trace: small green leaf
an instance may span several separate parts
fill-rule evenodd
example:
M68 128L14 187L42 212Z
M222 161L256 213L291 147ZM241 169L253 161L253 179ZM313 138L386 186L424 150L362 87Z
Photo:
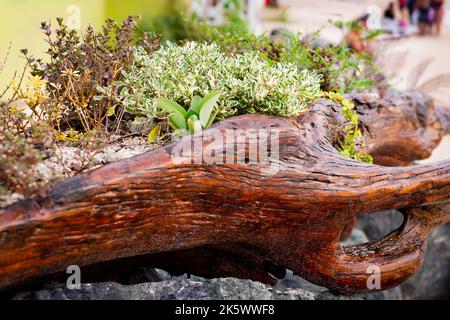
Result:
M202 131L202 126L201 122L196 115L192 115L187 121L187 123L188 129L191 134L197 133Z
M197 112L190 108L187 112L185 118L188 119L192 116L194 115L198 117L199 116Z
M373 158L372 156L368 154L364 154L362 160L364 162L371 164L373 164Z
M156 101L157 105L162 111L171 114L168 118L169 124L173 129L186 129L186 119L185 121L186 111L179 104L173 101L165 99L159 99Z
M175 129L174 132L176 135L176 136L181 137L185 136L189 134L188 130L184 129Z
M186 110L176 102L168 99L156 99L157 106L164 112L170 113L174 112L178 112L179 113L184 117L186 116Z
M340 150L339 152L344 156L350 158L350 152L347 150Z
M214 121L218 113L218 110L214 110L210 117L206 126L204 126L204 129L206 129L210 127Z
M344 130L347 132L351 132L349 131L353 130L354 126L352 125L346 125L344 128Z
M201 105L199 115L201 123L203 127L206 127L209 121L211 115L217 102L220 95L220 92L213 92L203 97Z
M149 142L153 142L159 135L160 131L160 126L159 124L153 128L150 132L148 136L148 140Z
M168 117L169 125L174 129L186 129L186 122L184 118L180 115L176 113Z
M106 116L109 117L113 116L115 113L115 106L112 106L108 108L107 111Z
M193 96L191 103L190 110L192 110L198 114L199 114L202 100L201 97L197 96Z
M349 134L345 139L345 143L348 144L352 143L355 139L355 136L353 134Z

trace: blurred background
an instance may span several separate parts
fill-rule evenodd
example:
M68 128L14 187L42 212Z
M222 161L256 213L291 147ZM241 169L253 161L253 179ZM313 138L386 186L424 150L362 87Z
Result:
M228 8L241 6L241 17L251 31L257 33L270 32L281 29L287 29L305 34L321 30L320 38L337 44L345 35L329 21L334 20L348 21L367 13L371 14L376 25L381 21L390 2L398 2L387 0L130 0L126 1L114 0L0 0L1 7L0 16L0 66L2 66L4 57L9 56L0 75L0 87L4 87L17 70L20 70L24 62L19 53L19 49L26 48L37 57L44 56L45 45L42 33L39 27L42 21L55 21L55 17L62 17L72 29L84 29L89 23L98 28L107 17L120 21L130 15L141 15L143 28L161 33L165 39L176 40L183 38L183 30L182 15L187 16L194 13L214 23L220 23L227 18L233 21ZM408 89L412 72L420 76L416 84L424 83L438 74L450 73L450 65L446 61L450 48L450 26L449 1L444 1L445 11L442 31L440 37L417 37L405 36L378 42L375 47L384 68L393 79L392 83L400 89ZM439 102L443 103L448 91L440 89L432 93ZM415 70L424 60L427 64L425 70ZM446 80L445 89L450 87Z
M4 71L0 75L0 86L3 87L16 70L21 68L25 60L19 56L19 49L26 48L37 56L44 56L43 52L46 47L40 27L41 21L50 21L55 22L55 17L62 17L72 29L84 29L89 23L96 27L101 26L105 19L110 17L116 20L122 20L130 15L141 15L145 18L162 17L182 11L187 8L188 1L182 0L129 0L125 1L117 0L0 0L0 57L5 57L11 44L8 60L4 67Z

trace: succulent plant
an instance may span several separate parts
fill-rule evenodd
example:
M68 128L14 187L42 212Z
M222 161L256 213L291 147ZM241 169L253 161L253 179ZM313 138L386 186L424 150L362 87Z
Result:
M178 135L182 136L189 133L194 134L210 127L215 119L218 111L215 108L221 92L213 92L202 98L195 96L192 99L190 108L186 111L181 105L174 101L166 99L159 99L155 101L163 113L169 113L168 122L171 127Z

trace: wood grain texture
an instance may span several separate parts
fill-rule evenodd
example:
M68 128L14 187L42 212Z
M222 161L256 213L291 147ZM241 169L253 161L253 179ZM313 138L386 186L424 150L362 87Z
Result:
M228 119L193 137L197 139L219 134L225 143L203 141L203 148L214 145L217 154L225 157L229 146L235 146L232 130L240 129L247 140L243 144L248 152L251 145L248 141L255 129L276 129L279 134L279 159L273 163L261 158L257 164L237 163L237 150L232 153L233 164L225 164L176 162L173 155L176 148L192 146L192 136L133 158L117 162L61 182L33 197L0 210L0 288L8 288L33 278L62 271L72 264L83 266L133 256L153 254L175 264L180 261L190 261L185 265L198 275L244 277L271 283L273 279L269 274L282 276L281 270L288 268L306 279L337 292L367 291L368 268L374 264L381 270L381 290L397 285L420 267L427 237L432 228L449 220L450 182L450 161L410 167L397 167L428 156L448 129L448 125L427 97L417 93L409 93L379 101L368 96L354 96L362 121L364 138L377 163L385 166L361 163L341 156L336 150L345 124L336 105L323 100L311 107L311 111L296 119L285 119L261 115L246 115ZM360 214L394 208L403 209L406 218L403 226L383 239L363 245L341 248L339 241L342 230ZM192 158L198 157L199 152L192 152Z

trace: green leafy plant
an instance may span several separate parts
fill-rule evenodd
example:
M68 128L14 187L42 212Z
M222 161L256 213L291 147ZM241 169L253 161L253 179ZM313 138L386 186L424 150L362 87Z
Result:
M238 34L248 34L248 24L244 14L245 10L245 1L241 0L225 0L216 5L222 6L223 21L219 24L210 25L203 22L202 18L195 13L186 16L181 9L173 3L169 5L168 9L166 14L153 17L144 17L140 22L140 29L146 32L155 33L159 35L163 41L181 42L189 39L194 41L193 36L201 42L206 41L208 37L199 32L201 28L203 32L208 33L207 29L212 28L220 30L221 33L227 34L232 37Z
M280 43L275 42L271 37L265 34L261 35L256 35L240 28L225 27L220 25L211 25L195 17L190 17L185 19L185 25L186 39L187 41L202 42L218 45L222 52L223 52L230 56L241 54L252 51L259 54L260 58L268 62L275 62L280 61L279 56L283 49Z
M336 103L340 104L342 107L342 113L345 119L349 124L344 127L345 137L341 147L338 150L341 154L349 158L368 163L373 163L373 158L368 154L364 153L360 150L357 150L356 143L355 143L357 138L363 136L359 128L359 122L358 115L355 111L355 104L346 99L337 93L331 92L323 92L324 97L329 99Z
M177 134L181 136L189 133L194 134L210 127L216 118L217 112L215 108L220 94L219 92L213 92L202 98L194 96L191 102L191 106L187 111L175 101L164 99L158 99L157 102L158 107L165 113L169 113L168 121L170 126L174 129Z
M285 48L280 56L280 61L289 61L295 63L300 67L311 69L323 75L321 87L324 91L337 91L341 93L369 90L375 86L376 82L377 69L371 57L363 53L357 53L344 44L335 45L331 44L318 45L314 44L318 41L319 34L314 34L308 37L301 38L298 34L287 33L283 42Z
M225 24L221 26L224 29L229 30L235 32L248 32L248 25L246 20L244 16L245 8L245 1L241 0L225 0L223 5L224 9L224 13L226 20L227 20Z
M176 3L168 3L167 11L165 14L159 15L152 17L145 17L141 19L139 23L139 27L143 32L154 33L160 37L162 41L180 41L186 38L187 34L185 19L185 15L183 13L181 8Z
M222 52L217 45L190 42L183 46L170 43L155 52L150 57L141 47L136 50L133 61L128 72L124 72L124 78L117 90L126 111L138 116L145 115L150 118L158 117L157 99L165 99L172 100L187 108L194 96L204 96L210 92L221 91L217 104L217 118L221 119L234 115L248 113L260 113L288 117L293 117L305 112L307 105L313 102L320 97L320 82L321 76L308 70L300 70L293 64L281 62L274 64L261 60L258 54L253 52L228 56ZM110 94L108 90L105 95Z
M357 53L343 44L336 45L329 43L323 44L319 43L320 31L307 36L285 30L277 32L277 36L257 35L242 30L232 31L225 29L221 26L212 26L195 19L186 19L186 32L188 40L192 41L213 43L219 46L222 51L231 56L251 51L256 53L264 60L269 63L285 62L296 65L300 70L307 69L322 75L321 89L325 91L337 91L341 93L355 91L366 91L376 87L380 78L380 73L374 62L373 57L363 53Z

